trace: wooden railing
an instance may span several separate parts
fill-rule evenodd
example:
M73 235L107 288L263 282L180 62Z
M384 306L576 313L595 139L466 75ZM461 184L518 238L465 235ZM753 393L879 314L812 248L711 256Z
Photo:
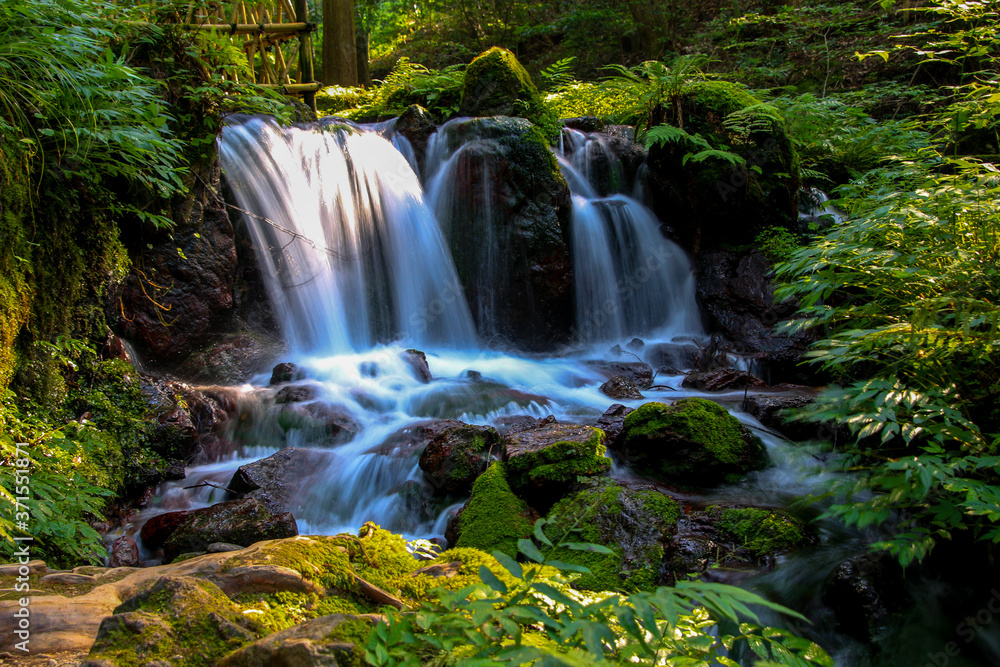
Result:
M189 29L228 35L239 44L246 55L251 76L257 84L278 89L285 94L302 96L306 104L314 108L315 93L323 84L314 81L312 32L317 28L309 20L306 0L270 0L258 1L236 0L212 0L202 3L191 2L184 25ZM298 39L295 49L282 48L288 41ZM235 71L230 76L237 78Z

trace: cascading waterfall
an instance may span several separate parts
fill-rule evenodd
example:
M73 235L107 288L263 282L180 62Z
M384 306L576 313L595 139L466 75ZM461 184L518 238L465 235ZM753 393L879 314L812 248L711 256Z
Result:
M408 535L442 534L446 508L457 499L434 499L418 465L409 429L426 418L450 418L483 425L511 415L554 416L572 422L596 418L609 404L598 388L605 378L578 358L528 359L480 347L444 236L433 211L453 217L456 197L473 203L463 214L465 224L478 230L477 245L492 253L503 244L497 235L504 203L490 200L491 139L443 135L432 140L427 153L429 207L414 169L413 151L390 123L361 127L326 121L311 127L281 128L267 119L248 117L226 127L219 145L223 166L258 251L268 290L289 342L291 359L304 370L306 379L296 382L308 398L286 404L276 396L279 390L260 387L244 392L251 416L231 438L240 448L228 459L189 469L188 478L225 486L238 466L290 446L309 449L311 465L288 496L302 532L330 533L355 529L367 519ZM596 313L608 301L608 320L590 333L590 341L615 340L625 336L700 334L689 262L681 250L662 236L657 219L637 201L619 193L599 198L585 176L590 160L579 161L583 174L565 154L561 166L572 188L575 212L573 233L580 311ZM303 425L303 414L345 414L357 424L357 433L345 441L330 442L322 427ZM191 491L171 485L162 495L172 508L206 505L221 498L210 486ZM413 370L403 349L411 344L425 350L434 381L426 383ZM486 255L481 278L487 282L506 269L508 258ZM479 317L495 317L498 302L478 300ZM454 191L456 183L482 183L473 193ZM677 392L681 378L662 379ZM459 164L475 173L454 177ZM615 168L605 154L598 159Z
M331 354L367 349L377 343L401 338L411 344L441 347L474 347L474 329L464 300L453 295L460 290L454 267L433 214L425 204L419 180L404 156L379 134L337 124L282 130L272 120L249 118L226 127L220 142L220 159L238 202L249 214L244 217L256 245L268 291L293 351Z
M601 198L596 191L596 181L617 183L620 190L627 188L621 164L608 147L605 135L565 129L559 159L573 196L572 247L576 280L577 332L583 342L609 342L636 335L650 335L667 340L685 336L698 336L703 333L695 296L695 281L688 258L679 246L662 235L659 222L650 210L634 199L621 193Z

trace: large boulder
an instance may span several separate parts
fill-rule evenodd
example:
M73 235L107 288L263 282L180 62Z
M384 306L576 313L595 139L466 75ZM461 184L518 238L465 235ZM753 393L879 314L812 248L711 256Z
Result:
M568 187L545 137L529 122L521 118L495 117L451 121L440 130L435 149L452 156L435 178L436 212L446 234L464 291L481 337L514 343L532 349L542 349L569 340L573 317L573 292L570 254L568 244L571 204Z
M490 458L491 450L498 459L501 449L501 438L496 429L490 426L478 426L459 423L441 430L430 440L420 456L419 465L428 481L439 495L467 495L471 490L475 479L485 470Z
M180 361L230 326L234 307L233 291L237 264L235 236L221 192L219 167L214 164L191 180L189 196L176 202L170 213L177 224L175 228L146 239L139 256L133 262L136 268L128 276L122 285L120 331L159 362Z
M698 398L685 398L671 405L656 402L644 404L626 417L620 443L622 459L640 474L648 474L670 482L687 486L708 486L737 481L750 471L762 469L768 464L768 457L762 442L722 407L711 401Z
M684 158L702 149L684 140L652 145L647 156L648 182L655 210L661 219L693 222L674 228L678 242L693 252L718 247L723 244L738 245L752 242L761 231L771 226L794 227L797 221L797 195L799 188L799 160L785 128L785 123L775 108L765 105L740 85L721 81L703 81L687 86L675 102L658 107L650 117L650 125L665 123L683 128L689 135L699 135L714 148L734 153L745 162L739 166L716 156L697 162Z
M239 610L218 587L210 582L192 577L163 576L149 588L129 598L114 610L114 614L103 619L89 656L90 661L106 660L115 665L175 664L180 665L209 664L257 638L259 634L252 621Z
M610 470L611 460L605 456L605 432L593 427L571 424L552 424L507 434L504 439L503 459L506 463L511 486L517 491L542 504L564 494L575 486L581 478L603 475Z
M537 124L555 128L555 120L545 106L540 94L528 73L510 50L494 47L476 57L466 68L460 105L462 114L470 116L513 116L527 119Z
M762 370L763 379L772 385L782 382L802 382L807 384L815 378L799 365L803 353L815 337L805 333L789 336L775 332L775 325L792 318L798 309L794 303L777 301L774 296L771 262L758 252L720 250L701 254L696 260L697 294L700 305L707 314L710 327L726 336L732 343L735 352L754 356Z
M635 409L619 404L613 404L595 421L594 426L604 431L607 438L608 447L614 450L618 449L616 444L618 441L624 428L625 418Z
M577 492L557 502L549 512L545 529L550 538L559 537L575 526L576 531L566 537L566 541L592 543L608 547L614 552L610 554L576 551L566 548L558 548L550 555L553 559L585 566L591 571L574 582L576 587L593 590L648 590L660 583L665 549L682 510L677 502L651 487L626 488L615 482Z
M683 387L693 388L705 391L722 391L734 389L760 388L766 386L765 382L749 372L727 368L711 371L696 371L687 375L682 382Z
M272 514L264 504L254 498L248 498L222 502L207 508L189 511L177 525L163 543L164 561L169 562L182 553L205 552L209 544L223 542L247 547L257 541L278 539L298 535L296 521L290 513Z
M454 547L470 547L490 553L496 549L514 558L518 553L517 540L530 536L537 515L526 503L513 493L508 482L506 467L502 462L492 464L476 481L469 500L454 519L449 529L449 543Z

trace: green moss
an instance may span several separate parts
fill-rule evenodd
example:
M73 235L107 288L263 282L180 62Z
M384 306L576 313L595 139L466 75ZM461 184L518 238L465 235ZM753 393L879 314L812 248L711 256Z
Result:
M589 427L588 436L583 440L557 440L548 446L536 452L519 456L510 460L507 465L511 484L516 488L533 486L539 487L551 484L562 485L575 483L579 477L602 475L610 470L611 460L604 456L606 449L604 442L606 436L602 430Z
M805 526L784 511L754 508L733 508L723 509L715 507L708 511L719 518L718 526L743 548L750 552L752 556L758 558L789 551L806 543L809 538Z
M577 587L592 590L620 590L631 591L652 589L657 585L664 554L664 544L680 516L680 507L674 500L654 490L646 489L638 490L626 489L614 483L578 492L560 501L551 510L546 528L547 535L554 541L587 542L609 547L614 553L606 554L558 548L551 554L554 559L586 566L591 574L584 574L573 584Z
M526 118L540 127L545 136L554 139L558 134L559 126L554 114L546 107L530 76L511 51L498 47L493 47L473 60L466 69L462 92L461 107L464 113L477 116L505 115Z
M626 417L623 432L624 446L628 456L639 468L649 468L651 472L680 483L715 483L737 479L748 471L763 468L767 462L767 456L762 443L723 408L714 402L699 398L685 398L671 405L655 402L645 404Z
M107 660L124 667L143 665L156 660L167 660L173 665L184 667L208 664L258 638L259 634L252 621L245 617L220 589L208 581L185 577L163 577L150 589L131 598L115 609L116 618L121 619L115 631L99 636L91 649L90 658Z
M720 119L725 117L732 113L754 105L760 104L761 100L752 95L744 86L735 83L724 81L700 81L686 87L683 94L688 99L690 104L704 114L711 114Z
M530 535L532 531L531 511L526 504L512 492L507 479L505 464L493 463L475 482L470 498L459 519L459 535L456 546L473 548L488 552L498 550L512 557L518 555L517 541Z
M355 646L346 660L348 667L359 667L366 664L365 657L365 651L372 629L372 623L365 619L355 619L342 622L330 633L324 637L322 641L331 643L348 642ZM338 658L337 665L341 664L342 659Z

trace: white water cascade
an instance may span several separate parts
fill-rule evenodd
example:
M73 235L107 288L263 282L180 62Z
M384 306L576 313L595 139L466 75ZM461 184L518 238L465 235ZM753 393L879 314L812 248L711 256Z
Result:
M572 245L576 282L577 332L581 342L615 342L631 336L649 336L666 340L703 335L703 331L695 296L695 281L690 262L682 249L663 235L659 222L650 210L633 198L621 193L627 186L623 168L606 143L607 135L564 129L559 159L573 196ZM618 183L619 192L603 198L598 195L595 181ZM611 174L598 175L601 166Z
M224 498L216 487L225 487L238 467L290 447L309 451L309 464L288 491L288 506L303 533L354 531L367 520L410 536L440 536L459 498L435 497L420 468L413 427L428 419L455 419L474 424L500 424L506 417L554 415L560 421L591 424L613 402L598 389L608 376L600 370L606 347L582 346L552 358L528 357L487 349L478 341L443 235L413 168L389 140L406 147L389 126L348 127L328 121L309 128L281 128L262 118L246 118L226 128L219 143L224 168L256 245L262 274L291 350L281 361L293 361L303 371L304 379L269 388L267 372L243 388L241 416L225 436L233 446L228 456L189 467L185 481L163 485L156 504L144 514L209 505ZM684 253L661 234L659 222L642 204L620 193L598 198L565 154L562 167L574 194L573 240L580 309L598 313L604 301L616 302L607 321L592 331L588 341L604 343L643 334L647 343L646 361L657 367L653 344L701 335L690 265ZM633 408L648 400L670 400L700 392L680 387L681 375L662 375L642 399L621 401ZM798 475L784 466L760 473L759 487L765 496L783 492ZM349 437L332 439L322 425L303 416L346 415L357 427ZM413 345L427 353L431 382L415 373L405 351ZM289 387L300 391L300 400L282 400L279 393ZM738 405L743 394L713 397Z
M301 352L333 354L369 349L376 343L402 339L411 344L465 348L475 345L474 329L464 300L454 295L462 291L434 215L424 203L420 182L407 160L379 134L332 123L311 129L280 129L271 119L251 118L226 128L219 148L222 164L258 250L267 289L291 349Z

